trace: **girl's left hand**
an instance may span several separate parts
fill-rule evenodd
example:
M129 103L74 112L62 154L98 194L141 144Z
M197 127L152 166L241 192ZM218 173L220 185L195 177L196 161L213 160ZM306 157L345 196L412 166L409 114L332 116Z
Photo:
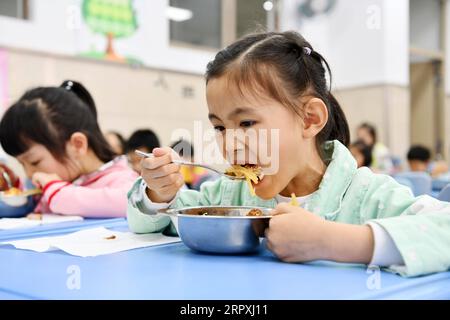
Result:
M281 203L272 211L274 216L270 219L269 227L266 231L267 246L277 257L286 262L303 262L321 259L327 259L328 255L327 251L328 235L327 221L320 217L300 207L296 207L286 203Z
M35 172L32 176L31 181L32 179L33 184L40 188L44 188L49 182L55 181L62 180L57 174L51 174L40 172Z

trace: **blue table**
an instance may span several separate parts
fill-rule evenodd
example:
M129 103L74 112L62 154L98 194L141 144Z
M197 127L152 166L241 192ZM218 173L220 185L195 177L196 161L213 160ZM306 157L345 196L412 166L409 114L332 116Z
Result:
M85 219L81 221L71 221L51 224L47 224L29 228L20 228L14 229L0 230L0 242L10 239L18 239L35 237L44 236L48 236L74 232L79 230L83 228L93 228L99 226L109 226L122 225L126 222L125 218L92 219Z
M380 281L380 289L369 289L367 283L374 274L366 272L366 266L319 262L304 264L290 264L280 262L267 251L255 255L233 256L208 255L193 252L180 243L137 249L109 255L87 258L71 256L60 251L42 253L20 250L7 246L0 247L0 298L7 299L258 299L450 299L450 272L409 279L382 271L379 275ZM126 230L126 221L104 225L105 227L117 230ZM74 269L79 276L79 289L73 287Z

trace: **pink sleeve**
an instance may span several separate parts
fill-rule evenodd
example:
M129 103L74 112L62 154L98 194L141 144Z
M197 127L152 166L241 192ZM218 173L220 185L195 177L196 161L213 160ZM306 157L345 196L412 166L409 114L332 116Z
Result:
M125 217L127 206L127 193L131 187L134 181L127 176L123 177L119 177L115 175L116 179L110 177L110 183L103 187L99 187L95 188L86 186L78 186L65 182L55 182L46 189L43 196L43 201L47 203L52 212L67 215L78 215L86 217Z

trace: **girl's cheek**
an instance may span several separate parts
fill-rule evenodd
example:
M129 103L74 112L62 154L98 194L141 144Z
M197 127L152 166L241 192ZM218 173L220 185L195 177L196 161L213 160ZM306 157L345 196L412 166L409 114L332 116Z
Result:
M226 145L225 140L222 134L218 133L216 133L215 138L216 143L224 158L226 158L227 153L226 150Z

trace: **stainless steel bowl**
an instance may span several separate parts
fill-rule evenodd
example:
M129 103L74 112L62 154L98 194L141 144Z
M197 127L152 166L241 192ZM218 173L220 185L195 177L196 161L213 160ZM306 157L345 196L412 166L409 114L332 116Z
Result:
M35 196L31 195L4 196L4 192L0 192L0 218L11 218L22 217L31 212L32 212L37 203Z
M249 253L258 251L260 247L260 237L264 237L264 231L271 217L271 209L258 207L222 206L204 206L200 207L193 207L174 209L170 209L165 211L171 218L176 228L181 239L185 245L194 250L204 252L224 254ZM253 209L259 209L263 216L246 216Z

